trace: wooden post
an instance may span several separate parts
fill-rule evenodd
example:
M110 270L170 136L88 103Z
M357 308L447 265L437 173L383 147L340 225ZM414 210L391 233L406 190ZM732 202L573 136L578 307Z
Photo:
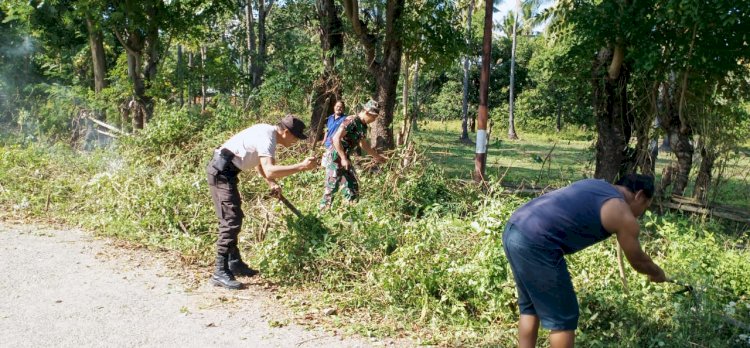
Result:
M492 28L493 24L492 20L493 4L493 0L485 0L485 16L484 27L483 48L482 65L480 77L479 103L477 125L477 132L475 156L475 163L474 180L480 182L485 180L485 176L487 144L488 99L488 94L491 56Z

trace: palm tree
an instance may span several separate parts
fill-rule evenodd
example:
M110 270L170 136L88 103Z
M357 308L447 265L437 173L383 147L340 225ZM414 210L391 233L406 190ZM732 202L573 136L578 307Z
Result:
M508 34L507 25L509 21L512 21L512 43L511 64L509 94L509 120L508 137L512 140L518 139L514 124L515 74L515 64L517 40L518 33L522 32L526 35L531 35L533 28L541 22L542 17L538 15L538 11L544 0L516 0L516 10L510 13L506 18L505 22L506 26L504 29L506 36ZM523 16L519 19L519 14ZM519 27L519 21L521 22Z
M462 134L460 140L464 142L470 142L468 134L468 97L469 75L469 69L470 65L468 52L464 57L463 72L464 73L463 80L462 114ZM471 23L475 0L469 0L467 8L466 29L466 34L465 39L468 51L470 52L471 38Z

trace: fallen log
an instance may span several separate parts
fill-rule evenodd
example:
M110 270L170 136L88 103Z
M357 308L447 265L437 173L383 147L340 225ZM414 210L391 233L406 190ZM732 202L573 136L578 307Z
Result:
M127 133L113 126L103 122L99 120L97 120L91 117L86 116L86 118L90 120L98 125L115 132L122 134L127 134Z
M685 203L673 202L659 202L657 205L671 209L700 214L718 217L738 222L750 224L750 217L745 216L725 211L719 209Z
M96 131L101 134L108 136L112 138L118 138L118 136L114 134L104 131L97 129Z

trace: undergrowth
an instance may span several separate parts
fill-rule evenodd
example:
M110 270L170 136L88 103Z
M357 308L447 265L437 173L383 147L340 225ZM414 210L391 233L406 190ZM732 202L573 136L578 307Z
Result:
M392 152L390 161L376 171L360 170L363 197L357 204L346 204L338 196L330 212L319 214L316 207L322 193L323 171L304 172L283 180L284 195L305 213L301 218L288 213L282 205L266 195L267 187L254 173L242 176L240 186L246 218L240 238L246 257L268 279L292 289L310 288L328 295L309 299L316 305L335 306L343 316L365 312L370 320L344 324L366 335L412 335L422 343L452 346L509 346L515 343L517 312L514 283L501 246L502 229L513 210L529 199L505 194L497 181L483 189L446 179L441 169L428 162L418 149ZM164 109L146 130L111 147L90 152L77 152L64 145L6 145L0 148L0 214L6 218L53 219L105 235L130 240L153 248L178 250L188 262L209 265L214 252L216 221L203 170L214 148L233 133L254 122L224 110L210 116L183 110ZM715 225L697 223L681 216L648 214L643 220L643 246L670 275L695 286L692 293L674 294L680 288L671 284L654 284L627 268L627 292L618 273L614 242L608 241L567 258L582 309L577 341L583 346L612 347L750 346L747 331L736 323L750 323L750 267L747 237L725 236ZM289 163L306 156L306 150L279 149L279 160ZM548 345L542 333L539 344Z

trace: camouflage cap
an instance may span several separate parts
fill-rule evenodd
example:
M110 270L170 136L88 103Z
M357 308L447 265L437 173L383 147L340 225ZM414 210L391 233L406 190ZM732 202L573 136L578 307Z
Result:
M379 104L377 101L370 99L369 101L362 106L364 111L369 112L367 113L379 114Z

